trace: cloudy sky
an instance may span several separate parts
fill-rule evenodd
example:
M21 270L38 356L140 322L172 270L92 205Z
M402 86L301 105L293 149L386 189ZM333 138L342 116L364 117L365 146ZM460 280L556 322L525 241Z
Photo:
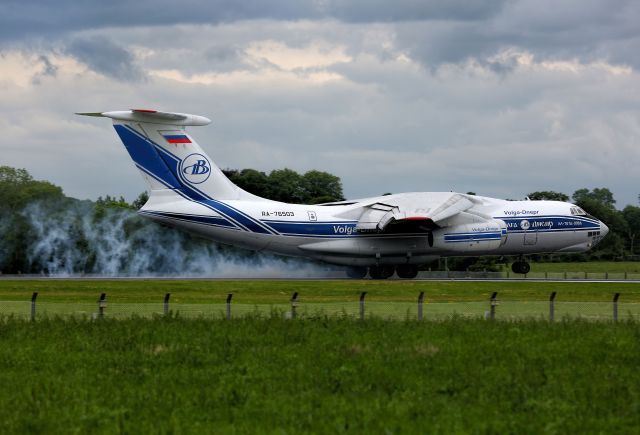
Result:
M578 188L610 187L619 205L637 204L640 183L640 2L621 0L480 0L476 1L288 0L85 1L3 0L0 4L0 164L27 168L34 176L61 185L69 196L95 199L98 195L115 194L131 199L146 188L107 119L73 117L73 112L144 108L200 114L213 119L213 124L190 131L220 167L269 170L287 167L303 172L315 168L341 176L347 198L406 191L471 191L494 197L519 198L534 190L557 190L570 194Z

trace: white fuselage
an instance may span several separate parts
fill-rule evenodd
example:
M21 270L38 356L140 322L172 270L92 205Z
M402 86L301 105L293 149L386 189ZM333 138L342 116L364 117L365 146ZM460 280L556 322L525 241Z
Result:
M502 230L482 222L465 227L465 231L455 231L455 225L434 230L431 243L424 232L395 234L361 233L356 228L363 204L393 200L396 196L422 194L400 194L367 199L339 205L302 205L263 200L241 201L237 200L217 201L213 204L194 202L178 196L148 202L140 214L220 242L259 251L263 250L285 255L307 257L339 265L364 266L375 264L421 264L442 256L519 255L549 252L586 252L603 238L608 230L604 224L591 216L571 214L572 204L554 201L510 201L476 196L478 203L473 207L474 211L504 223Z

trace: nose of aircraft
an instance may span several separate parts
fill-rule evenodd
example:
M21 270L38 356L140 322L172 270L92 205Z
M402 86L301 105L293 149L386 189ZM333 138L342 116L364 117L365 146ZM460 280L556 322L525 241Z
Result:
M608 233L609 232L609 228L602 222L600 222L600 235L601 237L605 237Z

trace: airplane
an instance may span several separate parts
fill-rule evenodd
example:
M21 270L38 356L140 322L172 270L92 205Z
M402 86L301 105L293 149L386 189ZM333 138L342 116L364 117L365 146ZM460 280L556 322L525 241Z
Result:
M560 201L511 201L454 192L413 192L313 205L283 203L255 196L233 184L186 131L186 127L207 125L212 121L204 116L144 109L76 114L111 118L117 133L150 189L149 199L139 211L140 215L219 242L257 251L268 251L287 256L305 257L345 267L347 276L354 278L387 279L396 274L399 278L412 279L418 275L419 267L440 257L457 256L518 256L512 267L513 273L526 274L531 268L524 255L544 253L574 253L588 251L609 233L606 225L574 204Z

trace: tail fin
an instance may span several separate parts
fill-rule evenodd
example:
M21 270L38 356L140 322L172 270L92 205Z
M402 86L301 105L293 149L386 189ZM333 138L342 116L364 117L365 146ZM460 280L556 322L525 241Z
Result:
M209 119L201 116L178 113L161 112L150 110L136 109L136 110L93 113L78 113L78 115L106 117L113 119L114 127L119 136L152 192L166 189L179 190L184 194L197 199L206 198L226 200L233 199L257 199L257 197L241 189L232 183L185 130L185 126L202 126L211 123Z

